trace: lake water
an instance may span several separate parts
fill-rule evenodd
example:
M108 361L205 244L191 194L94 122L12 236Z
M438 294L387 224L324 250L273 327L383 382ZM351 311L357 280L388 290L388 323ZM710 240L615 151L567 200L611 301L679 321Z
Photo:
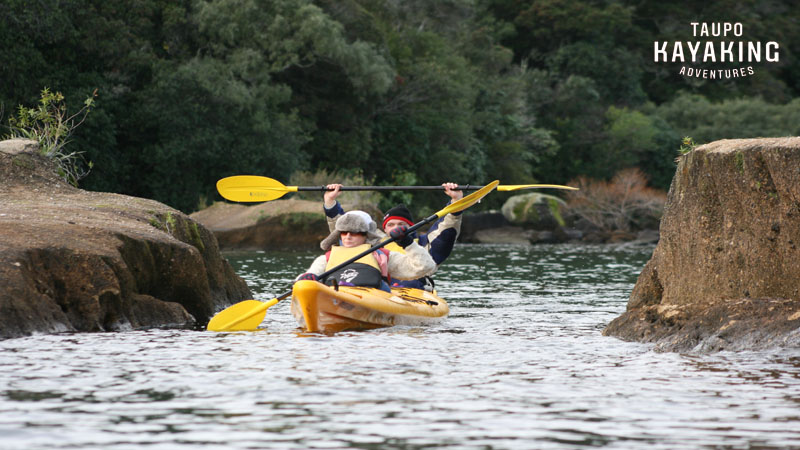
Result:
M436 277L439 294L450 302L451 315L437 326L401 327L328 336L299 334L286 300L271 308L259 332L219 333L188 330L154 330L116 333L50 335L0 341L0 449L254 449L258 448L371 449L548 449L600 447L611 449L800 449L800 349L737 353L695 354L655 353L650 346L600 336L604 325L624 311L627 298L653 247L627 246L504 246L460 245ZM315 253L230 253L226 255L261 301L284 292L295 275L305 270Z

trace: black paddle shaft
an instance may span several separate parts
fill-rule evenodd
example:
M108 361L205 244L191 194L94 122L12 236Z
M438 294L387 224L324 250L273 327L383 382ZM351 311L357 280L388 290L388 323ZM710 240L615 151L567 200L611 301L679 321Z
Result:
M444 190L444 186L342 186L340 190L343 191L397 191L420 190ZM297 191L331 191L335 189L330 189L325 186L298 186ZM462 185L458 185L455 190L477 190L482 188L484 186Z

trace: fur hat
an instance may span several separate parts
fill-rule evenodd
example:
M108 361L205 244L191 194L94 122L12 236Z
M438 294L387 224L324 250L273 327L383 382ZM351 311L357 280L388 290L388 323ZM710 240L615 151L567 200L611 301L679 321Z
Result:
M346 213L338 218L335 225L335 230L321 242L320 246L323 251L327 251L340 240L340 233L344 231L366 233L367 243L373 245L377 243L381 240L381 236L377 232L377 225L370 216L366 212L358 210L354 210Z
M382 228L385 228L386 223L391 220L395 219L404 221L410 226L414 225L413 217L412 217L411 213L405 205L401 204L388 210L384 216L382 223Z

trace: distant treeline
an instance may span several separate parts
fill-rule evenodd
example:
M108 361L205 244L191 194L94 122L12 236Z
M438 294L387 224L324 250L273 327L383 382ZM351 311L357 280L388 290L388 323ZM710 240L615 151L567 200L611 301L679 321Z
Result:
M34 105L43 87L62 92L75 110L97 88L96 106L74 138L74 150L83 150L95 166L81 187L157 199L187 212L217 197L214 186L218 178L236 174L259 174L286 181L299 170L353 171L378 184L480 183L497 178L507 184L533 182L564 183L580 175L607 180L624 167L641 167L654 187L668 188L682 136L691 136L697 144L721 138L800 135L800 24L800 3L788 1L539 0L36 0L0 0L0 93L5 125L19 104ZM717 41L725 39L779 43L780 61L739 64L654 62L654 41ZM717 22L741 23L741 37L694 37L691 22ZM743 77L710 80L679 75L680 68L739 69Z

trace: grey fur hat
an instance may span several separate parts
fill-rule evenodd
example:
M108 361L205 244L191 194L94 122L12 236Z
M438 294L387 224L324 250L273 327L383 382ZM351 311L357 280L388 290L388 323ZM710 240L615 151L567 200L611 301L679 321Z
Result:
M374 245L382 239L381 235L377 233L377 226L373 219L366 212L358 210L354 210L346 213L338 218L335 225L335 229L331 234L321 241L320 247L323 251L327 251L334 245L339 243L341 231L359 232L366 233L367 240L366 244Z

